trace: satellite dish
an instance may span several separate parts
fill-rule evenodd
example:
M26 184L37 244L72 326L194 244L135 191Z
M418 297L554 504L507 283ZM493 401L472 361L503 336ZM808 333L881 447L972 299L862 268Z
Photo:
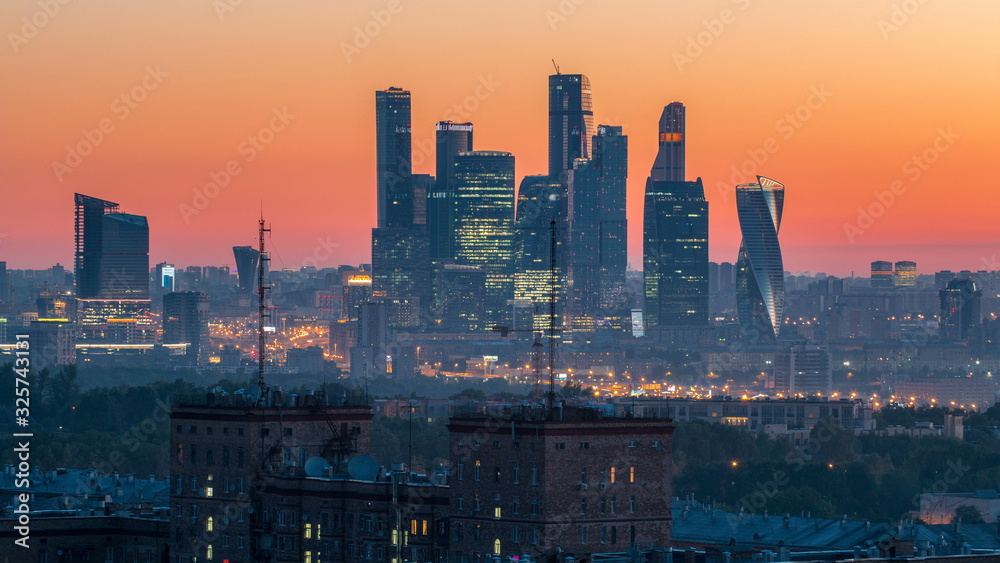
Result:
M323 458L315 455L307 460L304 467L306 475L310 477L321 477L326 470L330 467L329 463Z
M362 454L353 457L348 464L348 472L351 478L356 480L369 481L374 480L378 472L378 466L376 461L370 456Z

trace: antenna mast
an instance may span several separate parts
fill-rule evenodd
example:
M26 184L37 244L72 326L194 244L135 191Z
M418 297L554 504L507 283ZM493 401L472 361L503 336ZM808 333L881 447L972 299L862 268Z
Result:
M265 250L265 240L264 233L269 233L270 229L265 227L265 222L261 214L259 221L259 250L257 290L258 296L258 345L257 349L258 363L258 384L260 391L258 401L261 406L266 404L267 387L264 374L266 353L265 320L270 318L266 301L266 291L270 288L264 284L265 276L265 268L269 258Z
M556 315L555 312L555 286L557 278L556 271L556 223L555 219L550 219L550 261L549 268L550 280L549 297L548 356L548 371L549 381L548 404L550 408L554 405L556 395L555 390L554 358L555 322Z

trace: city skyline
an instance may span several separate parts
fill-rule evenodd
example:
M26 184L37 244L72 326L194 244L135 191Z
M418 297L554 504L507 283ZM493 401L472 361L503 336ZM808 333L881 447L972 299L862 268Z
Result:
M894 19L894 3L849 3L836 13L799 5L777 14L771 7L728 2L673 8L637 4L622 15L604 3L582 4L566 15L553 6L512 6L509 13L488 16L442 6L402 9L376 20L379 5L295 11L247 4L219 14L207 6L129 7L130 25L106 30L101 19L121 3L105 2L84 13L65 8L44 29L0 56L19 90L4 90L3 115L15 133L4 138L0 171L12 205L34 211L6 218L1 248L10 268L40 268L70 261L67 196L76 191L127 203L123 211L150 217L151 261L181 264L231 264L231 246L252 243L260 208L275 227L276 267L300 268L319 250L328 257L320 266L367 262L369 236L376 219L373 91L395 85L413 92L414 173L434 173L434 123L447 119L476 125L476 149L510 151L517 159L516 180L546 171L546 87L553 57L564 72L586 74L592 86L594 122L620 126L631 139L628 188L629 264L641 265L641 193L656 147L656 116L669 101L682 100L690 112L688 175L702 177L712 210L710 259L731 262L740 244L732 188L759 173L777 177L801 190L782 237L787 270L863 275L873 259L913 259L925 274L939 269L990 268L998 240L988 221L996 197L986 158L997 147L988 126L997 110L989 101L1000 91L1000 59L986 46L986 3L965 7L924 6ZM470 20L455 32L471 41L466 52L433 67L423 65L434 45L408 48L433 18ZM287 50L270 53L254 68L253 32L266 27L304 39ZM492 53L505 24L536 34L513 56ZM962 184L979 206L941 208L933 194ZM6 4L12 33L21 33L20 19L39 9L32 2ZM193 29L193 42L166 41L174 31L156 22L178 20ZM779 88L732 88L761 73ZM229 179L214 197L196 195L213 177ZM769 42L748 41L763 21L774 27ZM78 163L64 147L97 143ZM668 34L643 31L669 14ZM66 42L93 36L97 39L68 54ZM625 36L635 40L603 56L606 46ZM846 33L852 38L839 52L829 46ZM883 211L876 217L859 216L858 207ZM58 89L38 73L62 77ZM639 53L656 54L656 63L643 63ZM49 112L30 111L40 103L55 109ZM125 41L130 52L110 54ZM82 65L78 57L109 62Z

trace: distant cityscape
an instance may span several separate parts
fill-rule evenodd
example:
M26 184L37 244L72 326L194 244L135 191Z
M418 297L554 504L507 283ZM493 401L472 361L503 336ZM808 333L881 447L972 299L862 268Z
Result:
M949 556L996 562L1000 501L988 478L977 491L933 490L898 522L869 522L761 510L747 490L744 504L719 507L707 498L675 493L679 471L671 445L679 424L716 424L782 442L794 461L828 433L870 439L897 437L965 441L967 417L984 416L997 402L1000 361L1000 271L921 271L909 256L872 256L869 276L791 275L779 242L787 186L760 174L732 187L742 240L733 262L709 262L709 208L701 178L686 171L686 111L681 101L665 104L658 122L657 148L643 192L642 271L628 270L626 206L629 139L625 126L594 123L591 81L584 75L560 73L548 76L548 174L517 177L513 152L475 146L473 122L436 122L435 175L413 174L411 92L398 86L375 91L377 221L371 232L371 263L274 269L268 235L287 226L256 217L258 240L231 240L233 263L198 266L150 258L150 239L157 231L132 203L107 201L97 192L74 195L74 264L33 271L0 265L0 363L16 365L22 340L30 341L32 370L90 372L93 387L117 385L102 373L169 371L213 379L196 397L170 397L168 475L136 476L84 468L30 468L33 534L47 539L29 561L305 561L643 561L705 563ZM391 380L405 386L430 381L461 390L491 380L511 390L506 396L388 397L377 386ZM413 417L421 424L447 419L448 458L413 463ZM407 456L375 460L380 421L407 421ZM18 462L10 457L0 487L9 502L0 537L17 538ZM878 425L880 411L942 412L941 424ZM983 538L963 536L956 510L972 505L983 518ZM326 392L331 383L344 386L337 397ZM790 184L789 202L803 196ZM243 386L230 391L215 379Z

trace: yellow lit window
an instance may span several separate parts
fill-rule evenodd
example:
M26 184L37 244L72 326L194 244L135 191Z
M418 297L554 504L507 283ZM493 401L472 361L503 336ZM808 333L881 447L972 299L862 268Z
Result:
M210 532L214 531L214 519L212 516L208 516L206 520L206 532Z
M635 468L633 465L630 469L629 482L634 484L635 480Z
M312 537L312 524L307 522L304 526L303 532L305 540L306 539L311 539Z
M610 481L613 485L614 484L616 479L616 469L615 467L611 467L610 472Z

